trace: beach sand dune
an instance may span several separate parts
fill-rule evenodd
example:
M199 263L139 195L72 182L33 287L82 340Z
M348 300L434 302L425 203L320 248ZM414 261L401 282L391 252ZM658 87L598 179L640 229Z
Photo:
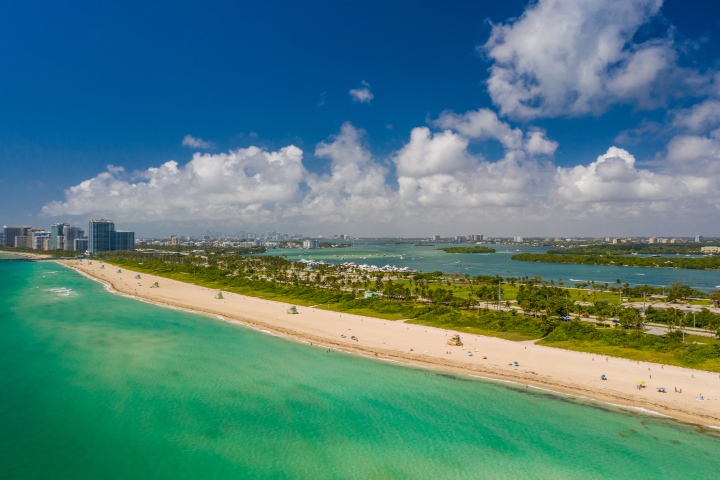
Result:
M531 387L538 387L565 394L589 398L637 410L646 409L687 422L720 427L720 375L715 373L571 351L536 345L532 342L516 342L429 327L298 306L298 315L286 313L290 305L226 292L217 300L215 290L142 273L139 280L136 272L109 266L102 269L100 261L60 261L65 265L82 272L111 286L115 291L155 303L218 316L320 346L336 348L373 357L513 382ZM454 333L460 333L464 347L447 346L447 341ZM644 381L645 388L637 389L638 381ZM668 393L657 392L658 387L664 387ZM150 288L156 281L159 288ZM703 401L697 399L701 393Z

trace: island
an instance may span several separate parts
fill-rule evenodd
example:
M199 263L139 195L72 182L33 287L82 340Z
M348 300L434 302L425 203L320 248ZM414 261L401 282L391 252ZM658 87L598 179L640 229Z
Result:
M497 251L493 248L484 246L471 246L469 247L442 247L435 249L444 251L448 253L494 253Z
M601 247L569 248L558 250L550 250L546 253L521 253L511 256L512 260L519 260L525 262L563 263L577 265L602 265L620 267L677 268L696 270L715 270L720 269L720 256L691 256L687 253L681 256L681 252L691 251L690 247L674 246L670 248L612 248L617 246L606 245ZM696 246L694 250L700 250ZM645 256L638 253L642 252Z

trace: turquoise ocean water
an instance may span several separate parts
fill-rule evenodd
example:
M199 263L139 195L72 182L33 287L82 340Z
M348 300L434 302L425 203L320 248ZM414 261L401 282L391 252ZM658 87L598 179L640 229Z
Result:
M158 307L105 292L103 286L53 263L0 262L0 478L18 479L35 478L505 478L716 478L720 468L720 435L670 421L630 414L616 409L528 389L376 361L285 340L203 316Z

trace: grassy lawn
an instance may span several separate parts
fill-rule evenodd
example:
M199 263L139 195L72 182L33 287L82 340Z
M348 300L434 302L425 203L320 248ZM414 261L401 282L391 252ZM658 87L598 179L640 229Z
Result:
M648 351L631 348L607 345L599 345L590 341L571 340L563 342L545 342L541 340L536 344L552 347L607 356L611 356L641 361L686 367L715 372L720 372L720 359L714 359L690 366L679 360L677 352L668 352Z
M344 308L342 304L335 304L331 303L317 306L314 308L325 310L346 313L360 316L364 316L394 321L407 318L407 315L403 313L394 313L378 312L368 308Z
M517 332L502 332L493 330L489 330L470 326L460 326L446 327L435 322L426 320L414 319L405 321L407 322L405 323L423 325L445 329L450 329L455 331L484 336L500 338L512 341L521 341L534 340L538 338L538 336L527 336Z

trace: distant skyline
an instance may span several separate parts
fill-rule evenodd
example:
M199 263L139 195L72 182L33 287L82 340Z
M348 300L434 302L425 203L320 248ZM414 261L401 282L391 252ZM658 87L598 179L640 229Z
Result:
M10 4L0 19L0 192L0 223L10 225L86 224L89 218L110 218L142 237L176 234L201 235L207 230L301 232L308 235L411 236L482 234L492 237L533 236L720 236L720 4L705 0L542 0L497 2L313 2L310 7L291 2L201 5L195 2L125 2L121 5L86 2Z

